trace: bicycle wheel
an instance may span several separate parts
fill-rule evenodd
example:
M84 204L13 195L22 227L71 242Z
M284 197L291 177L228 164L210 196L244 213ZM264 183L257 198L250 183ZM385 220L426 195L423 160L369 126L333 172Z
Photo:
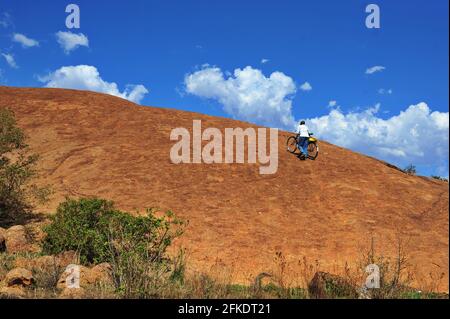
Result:
M308 158L314 160L317 158L319 152L319 148L317 144L315 143L309 143L308 148Z
M296 153L298 149L297 146L297 140L295 136L290 136L287 141L287 149L290 153L294 154Z

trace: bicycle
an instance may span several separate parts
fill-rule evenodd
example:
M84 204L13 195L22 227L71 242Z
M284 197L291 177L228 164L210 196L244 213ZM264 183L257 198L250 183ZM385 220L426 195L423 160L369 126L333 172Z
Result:
M314 137L312 137L313 133L311 133L309 138L308 141L309 142L308 147L308 158L312 160L314 160L318 157L319 151L318 140ZM299 134L294 135L296 136L290 136L287 140L287 151L288 151L293 154L299 155L300 151L298 147L298 142Z

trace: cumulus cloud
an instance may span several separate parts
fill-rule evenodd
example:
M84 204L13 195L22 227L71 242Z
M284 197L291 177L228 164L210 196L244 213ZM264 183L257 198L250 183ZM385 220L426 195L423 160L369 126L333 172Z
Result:
M411 163L418 165L424 165L437 170L445 169L448 177L449 137L449 112L432 112L425 102L410 106L399 114L387 119L383 119L377 116L380 109L380 103L362 112L354 112L345 114L338 109L331 110L328 115L309 119L308 124L311 130L320 138L337 145L377 157L396 164L402 167Z
M2 55L5 59L9 66L13 68L18 68L18 66L13 55L12 54L2 53Z
M378 66L369 67L371 68L366 69L365 73L368 74L372 74L378 72L380 72L386 69L384 66L376 65Z
M268 78L259 70L248 66L242 69L235 69L233 74L224 74L220 68L204 65L201 69L185 76L184 82L186 92L200 97L215 100L222 104L224 111L235 118L248 121L267 126L283 128L295 126L295 122L292 112L292 98L296 91L296 86L292 78L280 72L273 72Z
M308 82L303 83L300 87L300 89L303 91L311 91L312 89L312 87L310 83Z
M307 119L308 126L319 138L346 148L376 157L402 167L412 163L442 176L448 176L449 138L449 113L433 111L423 102L408 107L397 115L386 118L386 114L379 103L364 110L359 109L349 112L343 112L336 100L330 100L328 104L330 111L325 115ZM204 98L215 100L222 104L225 112L238 119L272 127L294 130L297 122L292 113L292 100L296 92L296 85L292 78L280 72L275 72L267 77L259 70L248 66L243 69L237 69L232 73L223 72L220 68L204 65L201 69L185 76L185 92Z
M21 47L27 48L37 46L39 46L39 42L24 35L19 33L15 33L13 36L13 41L21 44L23 46Z
M70 32L60 31L56 33L56 37L58 42L63 49L66 54L67 54L81 46L89 47L89 42L88 37L81 33L78 34Z
M87 65L79 65L75 66L64 66L44 77L40 77L40 81L44 83L46 87L57 88L64 88L86 90L104 93L120 97L139 104L143 98L149 91L142 85L127 85L126 89L122 92L120 92L116 83L104 81L101 77L96 67Z

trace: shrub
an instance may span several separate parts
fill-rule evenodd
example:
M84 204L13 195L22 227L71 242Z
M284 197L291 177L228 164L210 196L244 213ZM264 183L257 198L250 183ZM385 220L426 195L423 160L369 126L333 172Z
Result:
M431 175L432 178L440 181L448 182L448 179L444 177L438 176L433 175L432 177Z
M32 269L33 274L36 284L37 288L40 288L49 291L56 291L57 285L58 282L65 269L57 263L56 257L53 256L52 261L50 264L45 265L41 267L37 267Z
M409 175L416 175L416 167L413 165L412 164L408 165L404 170L403 168L403 172Z
M166 251L174 239L182 233L184 223L176 218L168 211L164 217L155 217L154 210L148 208L146 216L133 216L129 214L115 209L112 202L101 199L84 199L76 200L68 199L59 205L56 213L52 218L52 223L44 229L47 235L43 243L43 252L50 254L56 254L68 250L74 250L78 251L81 263L86 264L107 262L111 264L114 282L117 290L123 297L132 298L152 297L161 286L169 283L171 278L178 280L184 270L184 265L180 265L180 257L174 262L167 256Z
M55 215L51 217L52 223L43 229L47 234L43 244L43 251L49 254L56 254L70 250L75 250L79 252L80 256L80 261L85 264L92 262L100 262L105 261L105 257L107 246L106 235L101 222L112 209L112 204L106 201L97 199L89 200L82 199L78 201L68 199L60 204Z
M86 264L94 263L111 262L114 257L111 251L116 249L119 244L123 246L125 242L133 243L133 253L147 254L151 261L159 261L162 257L163 253L177 234L169 231L172 224L179 224L178 219L170 220L170 212L167 217L155 218L153 210L147 210L147 215L136 217L124 212L115 209L112 202L101 199L82 199L78 200L68 199L60 204L55 215L51 217L52 223L43 229L47 234L43 244L43 251L49 254L56 254L69 250L75 250L79 253L81 263Z
M35 199L40 202L45 201L49 193L48 188L40 188L29 183L36 174L35 166L39 156L33 154L29 154L29 148L25 141L25 136L22 130L17 126L13 112L7 109L0 109L0 224L4 225L8 225L21 220L29 215L33 206L32 204Z
M371 246L368 251L363 253L362 263L360 262L361 271L364 273L364 277L368 277L364 267L370 264L375 264L379 267L380 283L379 281L380 287L377 289L369 289L368 296L373 299L395 299L400 298L406 293L414 290L411 287L414 278L406 251L404 241L399 237L397 237L395 245L395 255L391 257L375 253L374 237L371 241Z

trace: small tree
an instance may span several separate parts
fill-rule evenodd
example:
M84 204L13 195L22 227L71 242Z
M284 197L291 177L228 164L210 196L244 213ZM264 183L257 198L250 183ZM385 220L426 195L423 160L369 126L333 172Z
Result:
M416 167L413 165L411 164L409 165L403 170L406 174L411 175L416 175Z
M47 198L49 191L47 188L40 188L35 185L31 184L31 180L36 174L35 166L38 159L37 154L30 154L29 147L25 142L25 135L21 129L17 126L13 112L7 109L0 109L0 225L8 225L15 222L21 221L28 216L32 209L34 200L43 201Z

